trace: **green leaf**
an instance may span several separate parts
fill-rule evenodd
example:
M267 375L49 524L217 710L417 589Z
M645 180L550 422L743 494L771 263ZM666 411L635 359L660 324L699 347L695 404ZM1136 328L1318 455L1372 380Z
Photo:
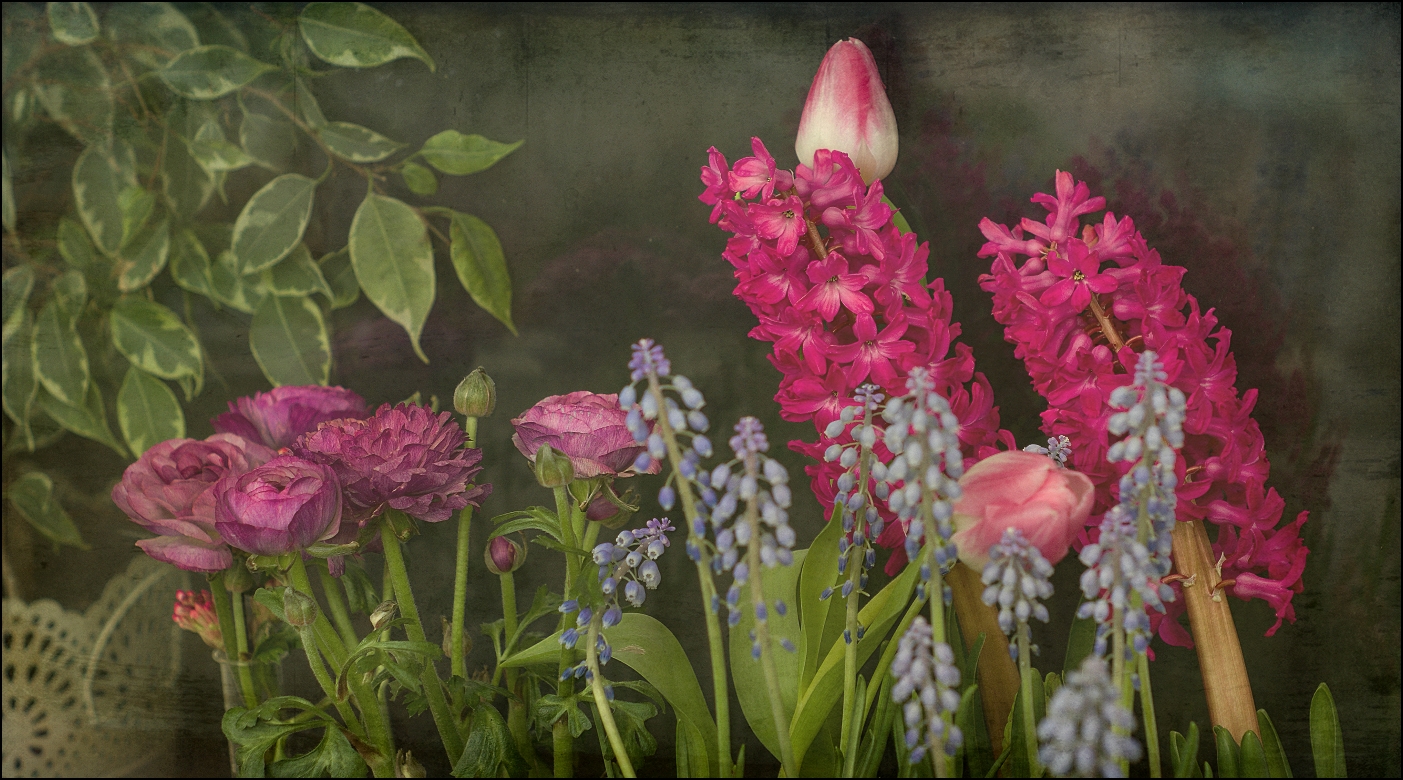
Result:
M145 224L154 211L156 199L154 194L139 186L131 187L119 194L118 203L122 213L123 235L122 242L123 246L129 244Z
M1176 731L1171 731L1171 762L1175 778L1184 778L1193 777L1199 774L1198 756L1199 746L1199 731L1196 723L1191 722L1188 731L1187 737Z
M170 439L185 438L185 422L179 401L165 383L133 366L128 370L117 397L117 415L119 427L130 450L138 457L153 445Z
M845 647L840 640L834 643L816 671L813 680L801 694L791 722L791 739L795 758L802 764L805 752L818 734L832 709L841 700ZM908 566L903 572L870 598L859 611L859 624L866 627L863 638L858 641L857 652L859 666L866 663L904 612L915 588L919 567Z
M495 527L489 536L489 541L496 537L527 530L534 530L549 534L559 542L562 538L561 526L555 512L538 506L502 514L491 519Z
M413 209L399 200L370 193L358 208L350 228L349 251L359 285L366 295L388 318L402 326L408 332L414 351L424 363L429 362L420 345L420 335L435 298L435 280L432 249L425 224Z
M284 119L246 110L239 131L240 143L249 156L258 164L273 171L283 171L293 163L297 148L296 126Z
M200 41L207 44L221 44L228 45L245 52L249 50L247 38L229 18L219 12L212 3L183 4L182 10L197 31Z
M232 252L227 251L220 254L210 266L212 290L217 301L248 314L253 314L261 303L266 294L260 283L261 279L259 275L245 276L238 272L238 262Z
M819 598L825 589L832 588L837 591L839 578L837 567L839 538L842 534L842 522L835 522L839 514L835 511L811 545L801 570L797 603L803 634L798 648L803 662L800 683L804 688L808 686L820 662L827 654L829 646L840 636L845 620L845 607L841 598L831 597L825 601Z
M524 141L507 144L496 142L476 134L466 135L455 130L445 130L429 138L418 153L437 170L450 175L467 175L485 170L521 146Z
M703 778L711 776L711 770L708 760L708 747L700 731L688 720L678 717L676 721L675 753L676 773L677 778Z
M113 307L110 317L113 344L132 364L153 375L165 379L178 379L182 377L200 377L203 371L202 354L194 335L176 315L166 307L143 298L130 296L119 300Z
M415 194L423 196L430 196L436 193L438 189L438 180L430 169L412 162L405 162L402 166L400 171L408 188Z
M280 296L305 296L314 293L321 293L330 301L333 297L333 292L324 278L318 265L312 258L310 252L304 243L300 243L288 256L269 269L262 272L261 284L265 291Z
M254 314L249 337L253 354L264 374L274 386L315 384L324 385L329 381L331 358L329 339L320 309L307 297L289 297L267 295Z
M41 58L34 68L31 88L46 112L66 131L87 146L104 146L111 140L115 108L110 78L92 47L65 48L52 51Z
M419 45L415 38L399 24L382 12L361 3L314 2L307 5L299 17L299 28L303 38L313 53L325 62L345 67L374 67L402 57L411 57L421 60L433 71L435 67L433 60Z
M318 130L319 136L333 154L353 162L377 162L388 157L404 145L362 126L344 122L328 122Z
M0 200L3 204L3 225L5 230L12 231L16 229L17 215L16 202L13 187L12 174L8 160L8 153L0 150L0 168L3 168L3 195ZM436 180L433 188L436 189Z
M1310 710L1310 735L1313 758L1317 776L1321 778L1342 778L1347 776L1342 734L1338 716L1332 694L1325 683L1321 683L1313 695Z
M159 72L160 77L170 89L183 97L200 100L216 99L250 83L259 76L275 68L231 47L223 45L211 45L192 48L182 52L169 61Z
M1091 618L1084 618L1074 617L1070 631L1064 663L1063 672L1064 678L1069 673L1078 669L1084 659L1093 652L1097 623Z
M1024 739L1030 739L1035 745L1037 741L1036 734L1025 736L1023 710L1026 705L1021 686L1010 714L1009 727L1005 735L1005 742L1013 746L1010 759L1010 777L1034 777ZM1032 682L1034 723L1040 723L1045 713L1047 701L1044 678L1035 672L1032 676Z
M293 103L298 113L306 123L313 128L319 128L327 125L327 120L322 112L316 99L304 80L299 78L294 81L294 90Z
M121 248L124 231L124 217L120 203L122 194L130 188L137 187L135 155L131 147L121 140L114 140L110 152L99 146L91 146L82 153L74 164L72 182L77 212L99 249L109 255L116 255Z
M74 220L64 217L60 219L57 234L57 244L60 255L74 268L81 271L96 270L99 264L99 258L85 228Z
M280 741L297 732L317 727L336 728L326 716L305 700L296 697L285 696L272 698L253 710L238 705L224 713L221 726L226 738L238 747L237 756L240 777L265 777L265 755ZM315 715L315 719L297 719L290 722L276 721L278 709L294 707Z
M34 451L36 443L30 420L38 390L38 382L33 355L33 316L28 307L28 300L33 288L33 271L29 265L14 266L4 273L3 367L0 371L0 397L5 411L17 425L17 440L22 440L26 449Z
M792 722L799 694L800 662L796 647L801 640L798 610L791 609L782 617L771 607L779 599L791 606L797 604L798 581L808 550L795 551L793 565L763 570L762 576L764 601L771 606L768 621L771 639L771 652L779 681L784 709ZM774 756L779 757L780 751L777 729L772 713L767 686L760 661L752 656L752 643L749 636L755 622L752 606L751 586L755 578L753 573L750 582L740 588L741 621L729 629L729 654L733 688L737 693L742 710L754 734ZM779 643L786 638L795 644L796 652L787 652ZM795 760L802 763L802 754L796 747Z
M370 580L363 567L352 559L348 558L345 562L345 571L339 580L345 591L349 608L352 612L369 615L380 603L375 586Z
M208 203L216 187L217 175L199 162L191 153L186 141L168 125L165 136L165 159L161 169L163 191L174 214L182 220L189 220Z
M176 233L172 238L169 264L172 278L183 289L212 298L211 264L204 247L192 230L187 228Z
M65 403L80 405L84 402L90 383L90 371L87 353L74 325L77 313L74 299L63 296L56 293L42 308L36 322L33 338L34 348L34 369L40 383L54 396ZM82 289L82 277L77 271L70 271L65 276L76 288Z
M1257 709L1257 716L1264 752L1271 777L1282 777L1289 778L1293 777L1285 752L1272 722L1265 710Z
M217 120L211 119L202 124L186 145L190 154L201 167L214 174L240 169L254 163L255 159L239 146L228 141L222 127Z
M235 222L232 239L231 250L238 261L239 272L245 274L257 272L270 267L288 255L302 239L310 218L316 182L310 178L296 174L285 174L272 180L251 197Z
M465 749L452 771L452 776L461 778L474 777L494 778L501 776L500 770L504 770L508 776L522 776L526 770L526 764L520 755L504 720L498 710L488 702L473 709L472 728L467 738Z
M1213 729L1216 742L1218 777L1225 778L1239 778L1240 748L1228 730L1221 726L1215 725Z
M51 29L55 39L64 44L74 46L90 43L99 36L99 25L96 15L90 5L86 2L69 3L49 2L46 7Z
M467 214L455 213L452 221L451 234L451 256L459 280L477 304L501 322L515 335L517 331L511 319L511 281L500 243L491 227L477 217Z
M64 429L106 445L124 458L128 457L128 453L112 433L107 421L105 408L100 390L95 383L90 383L86 399L81 406L66 404L41 388L37 399L41 409Z
M1250 730L1243 734L1240 753L1240 774L1245 777L1271 777L1268 765L1268 760L1262 742L1256 733Z
M323 773L332 778L364 777L367 765L339 727L327 725L324 730L322 739L314 749L298 757L276 761L267 768L271 777L322 777Z
M360 295L360 287L352 265L348 248L344 248L336 252L325 255L318 262L323 276L332 292L331 301L331 309L336 309L348 307L356 302Z
M107 35L111 40L132 45L123 47L127 55L150 68L157 69L164 66L178 53L201 45L198 33L189 20L168 2L152 3L117 3L108 8L105 19Z
M122 292L131 292L144 288L157 276L167 263L170 247L169 226L167 220L163 219L141 231L131 242L122 249L120 257L116 265L118 272L118 289Z
M13 481L8 492L8 497L20 514L38 531L56 543L84 549L89 549L71 518L54 496L52 480L42 472L33 471L22 475Z

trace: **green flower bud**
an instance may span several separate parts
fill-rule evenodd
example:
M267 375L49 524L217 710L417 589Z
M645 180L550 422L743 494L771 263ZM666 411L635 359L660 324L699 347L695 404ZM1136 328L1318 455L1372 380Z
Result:
M286 622L297 628L301 628L312 625L320 612L315 599L298 591L291 586L284 589L283 597L284 615Z
M254 587L254 578L245 561L241 561L236 557L235 564L225 571L224 586L229 593L239 594L246 592Z
M496 399L495 383L482 367L478 367L465 377L455 389L453 400L456 411L466 417L481 418L489 416L495 411Z
M574 478L574 468L569 458L561 452L547 445L543 444L536 452L534 465L536 477L541 486L552 489L567 486Z

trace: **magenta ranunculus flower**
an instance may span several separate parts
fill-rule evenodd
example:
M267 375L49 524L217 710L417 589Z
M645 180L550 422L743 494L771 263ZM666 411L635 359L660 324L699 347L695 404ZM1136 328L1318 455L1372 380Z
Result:
M491 492L491 484L471 485L471 480L481 469L481 449L462 448L466 436L448 411L436 414L426 407L410 404L384 405L367 419L344 418L324 422L316 430L302 435L291 447L296 455L332 467L342 486L346 517L361 523L392 508L428 522L441 522L469 504L476 505Z
M585 390L567 394L547 397L511 421L516 430L512 440L520 452L534 463L535 453L544 443L563 453L570 459L577 480L602 476L627 476L632 474L631 465L646 448L644 444L635 441L626 424L627 413L619 407L617 394L596 394ZM646 473L658 473L662 465L656 459Z
M125 470L122 480L112 490L113 501L130 519L160 536L136 542L137 546L153 558L189 571L216 572L226 569L232 562L232 555L215 528L214 497L211 490L219 480L229 475L242 473L275 457L275 453L267 447L234 434L218 433L204 440L172 439L153 446Z
M320 422L342 418L364 418L370 415L365 401L360 395L344 388L308 385L278 387L266 392L260 392L229 402L230 411L214 418L211 422L217 432L238 434L251 441L258 441L275 450L290 446L301 434L314 430Z
M871 51L859 40L851 38L834 44L825 56L811 86L800 121L795 146L800 163L814 168L815 151L824 149L846 153L861 172L863 180L868 184L889 174L897 160L898 140L896 120Z
M339 531L342 508L341 486L332 467L288 455L277 457L243 474L229 475L220 480L214 488L216 529L228 544L252 554L275 556L304 549L316 542L328 539Z
M1006 529L1017 529L1053 565L1062 559L1088 519L1094 498L1094 486L1086 475L1061 467L1045 455L1021 451L1006 451L985 458L967 470L959 481L963 494L954 507L954 521L957 531L952 538L959 550L959 559L978 572L988 563L990 547L1000 541Z

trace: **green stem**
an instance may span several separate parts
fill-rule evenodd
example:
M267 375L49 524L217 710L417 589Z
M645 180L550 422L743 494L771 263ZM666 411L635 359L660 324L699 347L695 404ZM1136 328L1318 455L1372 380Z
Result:
M259 704L255 693L250 669L243 661L243 656L247 654L246 627L240 630L244 623L242 605L236 612L233 606L230 592L225 587L225 574L221 572L210 577L211 592L220 626L226 659L239 670L240 689L246 706L251 709Z
M325 695L333 704L347 726L360 735L364 733L349 704L337 697L334 683L327 670L318 651L315 633L311 625L296 627L303 644L308 664Z
M459 511L458 518L458 533L455 564L454 593L450 633L451 675L467 679L464 646L465 619L467 595L467 580L470 540L470 528L474 509L470 504ZM477 433L478 418L469 416L465 420L466 441L464 446L468 448L474 447Z
M573 736L568 727L568 718L563 716L553 724L552 731L554 751L554 773L556 777L572 777L574 753ZM567 487L561 486L554 489L558 520L562 533L562 541L569 548L577 547L572 511ZM575 562L571 553L565 553L565 577L562 597L567 601L573 598L575 571ZM563 700L569 701L575 692L573 677L558 681L556 694ZM573 649L562 646L557 671L562 674L575 663ZM561 615L560 630L567 628L568 615Z
M409 620L405 625L410 640L420 642L427 641L411 588L399 540L388 522L382 522L380 528L385 560L390 572L400 613ZM444 695L441 681L433 662L425 663L421 680L430 709L451 766L456 766L464 748L463 741Z
M1145 740L1149 765L1150 777L1155 778L1161 777L1160 757L1156 716L1150 680L1150 667L1146 654L1139 652L1137 660L1140 682L1142 713L1145 725Z
M520 674L518 669L506 669L506 682L508 693L508 727L517 745L518 751L531 765L535 765L534 751L529 732L528 713L519 684ZM503 652L509 654L511 650L510 644L518 629L518 615L513 573L509 571L499 575L504 621L504 635Z
M1019 622L1017 633L1017 642L1019 658L1020 688L1022 699L1022 725L1029 770L1032 777L1040 777L1042 769L1038 761L1038 745L1036 732L1033 691L1033 674L1030 657L1031 653L1030 631L1026 622Z
M392 760L394 753L393 746L389 739L389 730L376 701L373 710L367 708L364 702L357 700L370 732L366 731L355 717L349 705L336 697L335 685L323 686L347 725L362 737L368 736L373 741L382 736L386 742L374 746ZM304 649L315 674L322 661L318 652L326 655L333 668L339 673L345 658L338 635L330 627L322 611L318 608L316 621L310 626L305 627L315 641L307 646L303 628L298 629L299 635L303 637ZM295 555L287 573L289 586L315 600L310 579L304 562L300 555ZM343 653L340 661L333 654L334 650ZM381 728L376 730L377 723Z
M943 575L934 555L934 545L941 543L931 505L931 493L922 496L921 514L924 527L924 536L922 553L930 570L930 580L927 586L927 596L929 600L933 642L937 645L946 643L946 628ZM949 757L944 750L944 737L931 736L929 750L935 778L942 778L950 775Z
M852 590L846 600L845 643L843 698L843 708L839 744L845 747L849 744L850 733L852 728L853 700L856 694L858 623L860 587L861 557L864 551L861 547L855 545L848 551L847 573ZM861 724L855 726L860 728Z
M787 777L797 778L799 774L791 743L789 718L784 708L782 694L772 652L767 619L761 619L761 615L767 615L763 589L762 574L763 564L760 557L760 545L761 533L758 509L753 499L747 502L745 521L750 525L752 542L747 547L748 578L755 621L756 640L760 649L760 659L766 683L771 712L780 746L782 766ZM747 463L747 470L753 475L757 470L752 463Z
M625 777L636 777L634 770L612 715L611 704L605 693L603 677L598 665L596 645L599 629L599 617L597 616L590 621L586 649L588 667L592 675L592 687L596 708L617 762Z
M345 602L341 595L341 589L337 579L321 566L316 566L320 581L334 621L340 637L346 648L353 649L360 643L353 625Z
M677 491L686 518L689 541L698 553L695 563L700 583L712 671L713 695L716 710L718 770L719 778L730 778L733 772L730 747L729 691L724 642L719 617L719 596L711 571L711 554L704 537L698 536L693 532L697 517L696 501L689 484L678 470L678 464L683 463L683 455L674 432L664 413L659 415L657 423L673 467L673 478L679 486ZM661 411L667 409L656 374L648 374L649 390Z

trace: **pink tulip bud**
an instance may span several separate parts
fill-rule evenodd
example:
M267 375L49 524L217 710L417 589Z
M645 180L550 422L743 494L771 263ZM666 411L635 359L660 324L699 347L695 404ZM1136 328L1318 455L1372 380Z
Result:
M896 120L871 52L860 40L850 39L835 44L826 54L813 81L799 125L795 149L800 162L807 167L813 167L815 151L827 149L846 153L858 167L866 184L884 177L894 169L898 151L898 140Z
M960 480L962 495L954 507L954 521L957 531L952 538L959 551L959 559L979 572L987 564L990 547L1000 541L1005 529L1016 528L1053 564L1061 560L1089 517L1094 495L1094 486L1085 474L1060 467L1045 455L1019 451L997 453L972 466Z

